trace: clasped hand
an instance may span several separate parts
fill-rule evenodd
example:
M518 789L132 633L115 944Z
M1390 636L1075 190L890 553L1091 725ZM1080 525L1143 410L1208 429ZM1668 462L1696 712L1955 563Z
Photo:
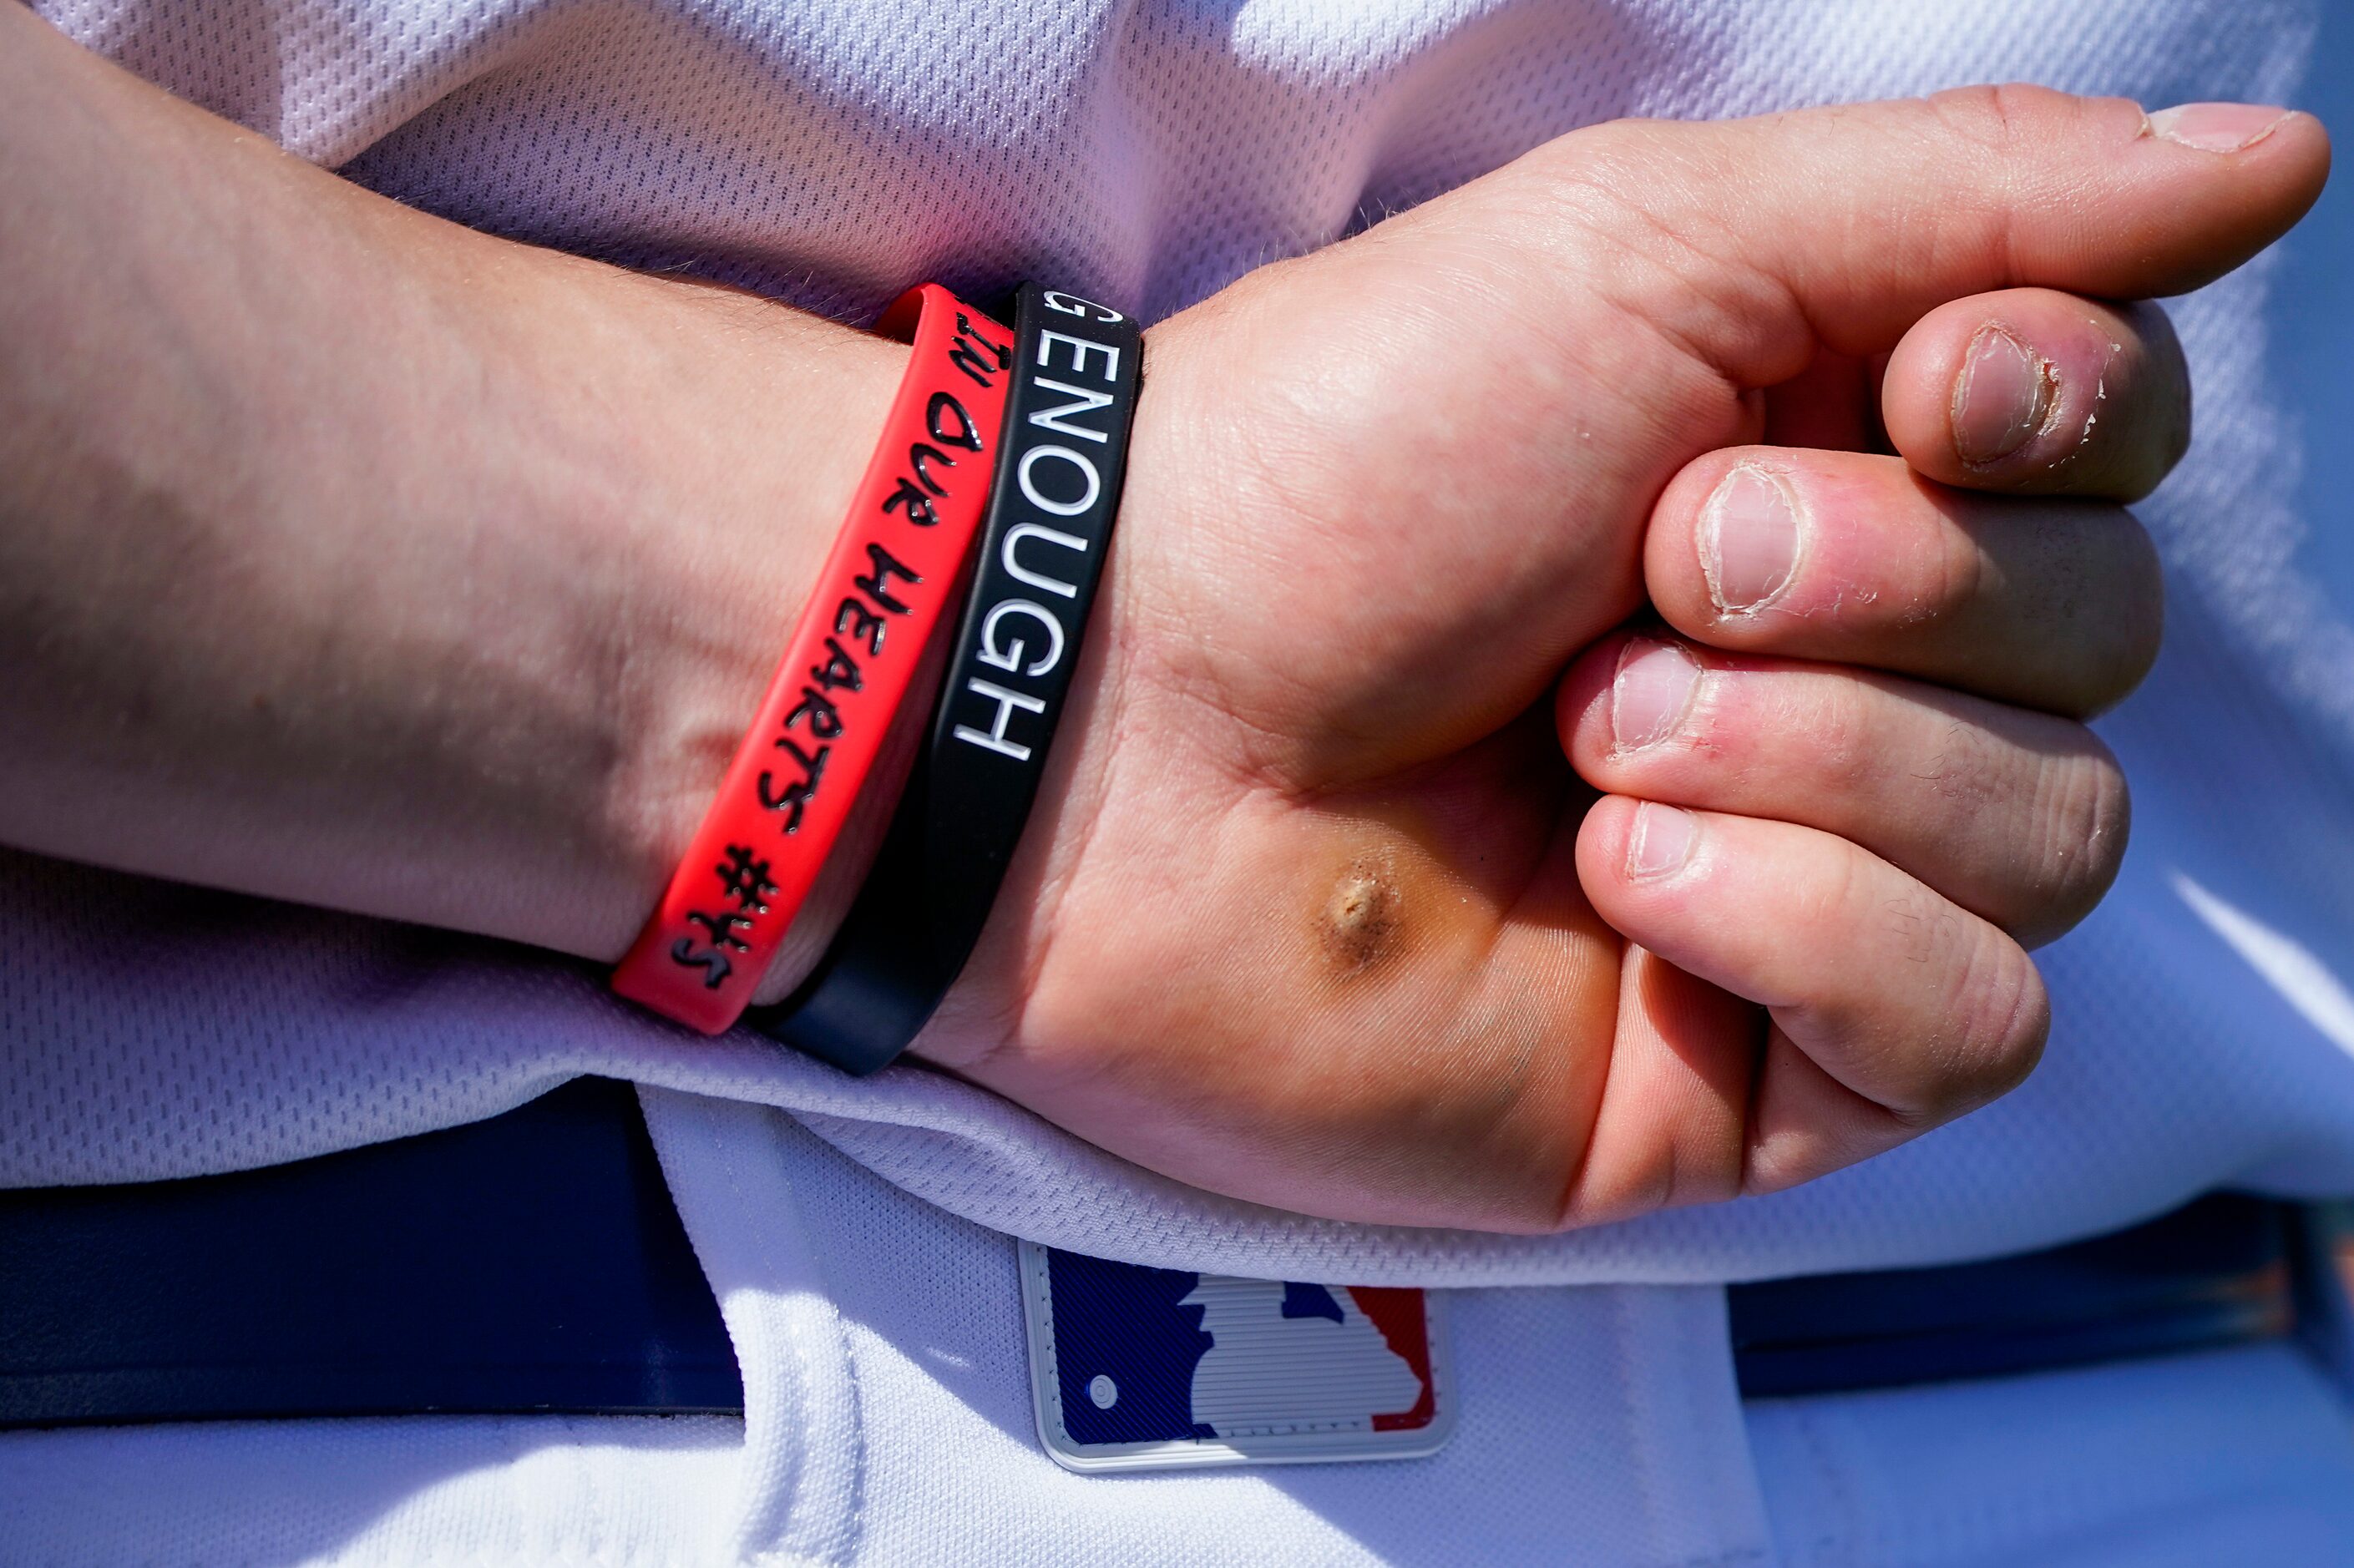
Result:
M2156 554L2127 510L2186 450L2190 388L2158 296L2197 286L2266 243L2311 200L2327 154L2310 120L2220 107L2148 121L2136 105L2012 88L1722 124L1614 123L1578 132L1325 252L1262 270L1155 331L1112 578L1050 789L981 954L918 1050L1097 1143L1184 1181L1278 1205L1365 1220L1539 1231L1791 1185L1889 1148L2006 1092L2037 1062L2050 1015L2029 948L2069 929L2110 885L2127 837L2126 783L2084 720L2130 692L2157 652L2162 595Z

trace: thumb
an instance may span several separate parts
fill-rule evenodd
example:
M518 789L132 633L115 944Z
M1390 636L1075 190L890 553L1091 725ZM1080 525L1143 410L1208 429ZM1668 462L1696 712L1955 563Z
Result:
M1597 225L1622 241L1613 295L1744 388L1774 385L1803 370L1818 345L1851 356L1886 352L1918 317L1948 300L1996 289L2033 285L2120 300L2182 292L2228 272L2286 231L2318 196L2329 169L2328 138L2311 115L2243 105L2195 105L2148 115L2132 102L2015 86L1959 89L1924 99L1810 110L1722 122L1617 122L1573 133L1533 152L1507 171L1555 195L1522 230L1525 241L1564 257L1588 255Z

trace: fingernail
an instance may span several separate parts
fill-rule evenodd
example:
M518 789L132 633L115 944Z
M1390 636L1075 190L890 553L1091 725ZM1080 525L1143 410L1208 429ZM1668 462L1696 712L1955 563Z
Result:
M1792 576L1799 547L1799 525L1793 500L1780 479L1752 464L1735 466L1721 482L1704 508L1701 542L1703 569L1715 607L1725 612L1745 612L1764 608L1785 588Z
M1621 655L1614 682L1610 716L1615 745L1622 750L1649 747L1667 737L1680 726L1691 704L1701 672L1696 663L1677 645L1646 640L1629 641Z
M1689 860L1698 835L1698 823L1690 812L1652 802L1638 805L1629 838L1627 854L1628 874L1636 879L1656 878L1681 869Z
M2229 102L2200 102L2163 109L2147 115L2149 132L2157 137L2205 152L2230 153L2244 149L2265 138L2291 112L2277 107Z
M2053 368L1999 326L1982 327L1970 343L1952 396L1951 422L1955 449L1962 461L1968 464L1988 464L2017 450L2042 428L2051 412L2055 377Z

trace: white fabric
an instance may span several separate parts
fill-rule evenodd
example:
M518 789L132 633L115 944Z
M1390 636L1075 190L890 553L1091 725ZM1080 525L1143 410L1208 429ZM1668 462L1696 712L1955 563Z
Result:
M1971 1568L2001 1564L2098 1564L2107 1568L2213 1568L2219 1564L2342 1565L2354 1538L2346 1408L2296 1351L2261 1346L2166 1361L2083 1368L2031 1378L1753 1404L1748 1431L1782 1568Z
M2178 311L2202 411L2192 460L2147 509L2174 579L2173 632L2152 685L2104 726L2136 781L2136 845L2110 903L2046 959L2058 1022L2045 1066L2008 1101L1882 1160L1790 1193L1553 1238L1504 1238L1309 1222L1209 1196L1131 1169L984 1095L915 1068L855 1084L745 1038L691 1043L611 1003L585 968L492 944L0 854L0 1184L102 1182L245 1168L494 1115L581 1071L633 1079L746 1370L747 1422L423 1419L0 1435L0 1563L1364 1562L2073 1563L2215 1560L2243 1528L2266 1562L2354 1562L2354 1456L2319 1374L2286 1350L1755 1410L1745 1428L1728 1378L1716 1280L1989 1255L2119 1225L2215 1184L2354 1192L2354 710L2346 623L2296 564L2296 451L2265 359L2276 313L2262 263ZM1034 272L1158 315L1579 124L1620 114L1711 115L2019 77L2140 98L2291 100L2319 0L1925 0L1903 5L1726 0L1044 0L830 6L741 0L324 0L191 9L147 0L41 0L45 15L137 70L405 200L501 231L627 262L697 270L854 317L914 277L979 288ZM1430 1461L1180 1477L1074 1478L1051 1466L1030 1433L1010 1234L1153 1265L1352 1284L1584 1286L1463 1293L1454 1313L1464 1425Z
M0 1434L0 1565L110 1568L130 1563L593 1564L1221 1565L1458 1563L1722 1568L1770 1563L1969 1568L2248 1562L2316 1567L2354 1560L2354 1427L2311 1363L2278 1346L1950 1388L1740 1405L1734 1393L1721 1291L1694 1286L1464 1290L1449 1302L1460 1420L1450 1445L1430 1459L1128 1477L1076 1476L1055 1467L1034 1439L1013 1243L917 1200L838 1155L774 1110L649 1090L648 1121L747 1364L747 1420L398 1419Z

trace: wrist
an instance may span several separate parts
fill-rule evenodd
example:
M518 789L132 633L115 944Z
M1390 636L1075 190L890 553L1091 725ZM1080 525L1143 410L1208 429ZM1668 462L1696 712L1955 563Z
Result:
M993 1065L1010 1040L1042 1015L1054 1019L1044 1031L1061 1039L1119 1037L1124 1030L1113 1010L1066 1006L1073 988L1048 979L1058 946L1077 949L1076 969L1092 975L1098 968L1087 957L1095 933L1066 919L1075 894L1093 876L1121 885L1116 901L1150 906L1158 899L1134 880L1140 868L1171 864L1169 842L1132 859L1115 797L1142 802L1146 820L1165 823L1183 815L1184 805L1163 788L1179 775L1181 759L1140 741L1140 735L1190 726L1193 715L1167 711L1137 672L1139 650L1188 632L1168 620L1175 554L1206 535L1190 507L1211 480L1204 457L1224 450L1213 427L1214 402L1193 392L1204 380L1189 314L1153 325L1142 336L1143 374L1126 444L1123 483L1097 601L1066 655L1074 675L1021 839L972 956L910 1048L910 1054L984 1084L1001 1087ZM1058 1053L1052 1072L1092 1073L1094 1066ZM1108 839L1123 846L1104 854Z
M629 444L644 457L614 503L626 588L596 630L596 664L610 672L610 767L586 800L602 870L593 954L612 959L628 948L686 852L744 736L838 533L907 362L906 345L827 324L725 290L630 279L667 297L645 307L637 330L655 334L654 373L631 378L631 407L616 411ZM873 857L916 736L903 722L755 995L763 1003L787 993L823 953Z

